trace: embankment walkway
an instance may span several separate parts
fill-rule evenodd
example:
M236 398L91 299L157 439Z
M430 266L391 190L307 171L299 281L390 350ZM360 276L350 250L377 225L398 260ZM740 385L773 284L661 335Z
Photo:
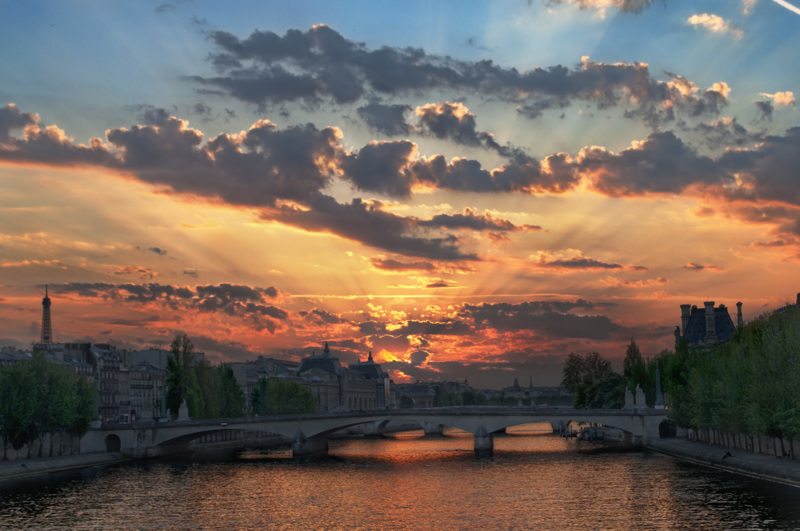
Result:
M131 461L120 453L108 452L95 453L39 458L28 460L17 460L0 462L0 487L6 480L10 481L63 472Z
M787 458L778 458L774 456L753 453L743 450L729 449L725 447L690 440L683 438L669 438L648 441L647 449L676 457L689 462L750 476L779 482L800 487L800 461Z

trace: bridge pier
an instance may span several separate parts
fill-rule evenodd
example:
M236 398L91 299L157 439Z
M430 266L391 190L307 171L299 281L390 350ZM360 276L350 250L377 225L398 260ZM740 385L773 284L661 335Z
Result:
M443 435L444 425L442 424L426 422L421 422L425 435L426 436L439 436Z
M474 449L476 457L491 457L493 453L493 435L486 430L482 424L474 434Z
M292 448L294 460L304 460L327 456L328 452L328 440L327 436L319 436L307 438L303 432L299 429L293 440Z

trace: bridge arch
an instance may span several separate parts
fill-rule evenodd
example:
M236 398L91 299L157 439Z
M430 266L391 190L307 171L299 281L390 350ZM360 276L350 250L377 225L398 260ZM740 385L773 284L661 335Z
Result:
M105 447L107 452L121 452L121 440L119 436L115 434L110 434L105 437Z

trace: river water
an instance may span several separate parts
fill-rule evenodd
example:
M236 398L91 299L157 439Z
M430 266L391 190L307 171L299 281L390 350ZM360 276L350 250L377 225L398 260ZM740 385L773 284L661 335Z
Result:
M492 459L475 459L471 435L455 435L433 438L331 440L329 458L311 463L294 463L289 449L244 452L231 459L157 462L84 471L77 477L0 490L0 528L151 529L625 529L800 529L800 489L708 469L654 453L624 452L571 439L527 434L497 436Z

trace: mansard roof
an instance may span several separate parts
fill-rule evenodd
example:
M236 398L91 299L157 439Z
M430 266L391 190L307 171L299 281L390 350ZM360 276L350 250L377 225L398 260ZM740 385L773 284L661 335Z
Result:
M699 344L703 342L707 332L705 317L705 308L700 308L692 306L688 322L683 334L683 338L690 344ZM714 308L714 324L716 337L720 343L729 342L735 331L735 327L727 307L721 305L718 307Z

